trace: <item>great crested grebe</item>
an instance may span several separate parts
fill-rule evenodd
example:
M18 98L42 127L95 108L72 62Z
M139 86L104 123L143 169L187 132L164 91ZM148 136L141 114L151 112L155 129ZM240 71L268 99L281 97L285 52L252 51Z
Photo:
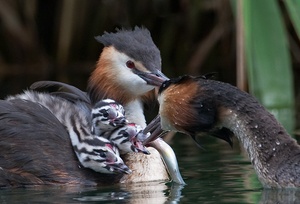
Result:
M152 40L150 33L147 29L135 27L134 31L124 30L120 30L115 33L106 33L101 36L97 36L95 39L105 46L101 54L95 69L90 77L88 85L88 91L92 104L104 98L110 98L122 104L125 110L125 115L128 121L139 125L143 128L147 127L143 109L144 103L156 103L155 90L153 89L167 79L161 72L161 61L160 52ZM157 140L147 145L154 147L149 149L151 155L135 154L126 154L123 159L132 171L132 174L126 175L122 178L122 182L134 182L160 180L168 180L168 174L163 162L160 157L158 151L163 154L162 157L167 160L166 154L174 158L175 155L171 147L161 140ZM172 178L175 182L183 184L184 182L180 174L176 163L166 161L167 165L175 165L167 167ZM157 151L154 148L158 149Z
M90 100L87 96L85 92L83 92L75 87L64 83L51 81L42 81L34 83L31 88L35 90L50 92L53 95L60 96L73 102L80 101L85 102L83 103L91 104ZM147 145L155 148L161 155L168 169L171 179L175 182L179 184L185 184L180 174L175 153L173 151L164 141L159 138L155 141L147 144ZM124 113L122 109L123 106L117 108L120 109L121 113L112 113L112 115L116 114L122 118ZM149 132L143 131L144 134L139 134L139 140L145 140L145 138L141 138L141 136L145 136ZM99 111L98 107L98 103L102 104L103 100L102 100L94 105L95 110L92 110L92 112L97 110ZM104 130L107 129L107 124L110 124L105 122L105 123L99 125L105 125ZM100 131L96 129L96 130L101 136L103 129ZM97 120L99 119L95 118L94 122L97 127ZM137 162L136 165L142 165L141 163ZM109 109L112 111L111 107L105 107ZM143 169L143 166L140 166L140 169ZM118 125L117 123L113 125ZM124 156L127 157L128 155ZM101 120L101 115L100 118ZM142 152L145 153L147 152Z
M124 174L105 174L97 173L90 169L82 167L73 150L69 135L64 126L49 110L37 103L31 101L11 98L11 100L0 101L0 134L1 138L0 143L0 168L0 186L20 186L49 184L56 185L62 184L85 185L100 185L118 183L138 182L160 180L168 180L169 176L159 153L153 148L148 148L152 155L145 155L133 153L124 155L123 160L132 171L129 177ZM143 102L151 102L155 99L154 90L155 86L159 86L166 78L160 71L161 66L159 50L155 46L147 29L137 27L133 30L120 30L115 33L106 33L102 36L98 36L97 40L103 43L105 47L91 76L88 85L88 95L83 92L72 93L71 86L65 84L56 86L65 88L69 91L59 91L45 94L58 96L76 104L78 100L83 103L88 103L92 101L91 106L102 98L112 98L124 106L127 120L143 127L147 126L143 111ZM149 145L157 148L166 162L172 179L178 183L184 183L180 175L175 155L171 147L161 140L156 140ZM79 124L78 128L82 131Z
M257 174L259 179L265 188L291 188L300 187L300 148L295 139L291 138L282 125L251 95L229 84L207 79L204 77L198 77L185 76L165 81L160 88L158 97L160 105L159 116L151 124L147 129L157 132L146 139L145 144L158 136L163 130L167 131L171 130L181 132L195 137L197 135L213 135L230 142L232 133L236 136L246 151Z

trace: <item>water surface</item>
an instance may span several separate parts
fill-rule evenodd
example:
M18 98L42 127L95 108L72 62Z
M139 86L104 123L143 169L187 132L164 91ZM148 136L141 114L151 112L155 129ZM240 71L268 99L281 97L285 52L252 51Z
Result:
M0 189L0 203L100 203L138 203L142 204L153 203L157 204L164 203L216 203L220 204L227 203L300 203L300 191L290 190L271 190L263 189L257 178L253 169L245 154L240 149L237 141L234 141L234 148L232 148L224 142L211 138L205 138L200 141L203 148L199 148L186 136L177 135L171 144L177 155L182 175L187 185L183 186L177 185L173 183L155 182L111 186L107 187L46 187L19 189Z

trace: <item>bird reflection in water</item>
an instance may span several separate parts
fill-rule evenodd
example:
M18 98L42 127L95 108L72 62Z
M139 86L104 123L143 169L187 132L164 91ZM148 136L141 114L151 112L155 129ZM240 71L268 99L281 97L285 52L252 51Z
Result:
M102 190L97 190L93 192L85 192L82 196L74 198L74 200L85 202L90 201L117 201L122 200L128 203L155 203L157 204L169 202L176 203L180 201L181 196L181 191L184 187L184 185L179 185L175 183L166 184L162 182L150 182L146 183L122 184L121 184L119 189L111 191L109 188L108 191Z

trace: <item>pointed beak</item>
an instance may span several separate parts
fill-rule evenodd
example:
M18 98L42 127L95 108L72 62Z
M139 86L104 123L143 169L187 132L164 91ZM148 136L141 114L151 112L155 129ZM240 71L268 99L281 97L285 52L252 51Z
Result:
M129 174L133 172L123 163L110 163L112 164L107 164L107 168L110 169L108 170L114 173L121 174Z
M128 122L124 116L120 117L119 117L112 119L111 118L110 124L115 127L120 127L125 126Z
M139 144L135 143L135 146L138 152L148 155L150 155L150 153L144 145L143 146L141 142L137 143Z
M146 81L148 85L156 86L160 87L163 82L167 80L169 80L169 78L164 75L161 71L157 70L155 72L151 72L151 73L146 72L136 71L136 74L140 76L142 79Z
M150 155L150 153L147 149L143 144L142 141L144 141L144 140L147 136L145 133L144 135L142 131L140 132L132 139L132 143L137 152L140 152L145 154Z

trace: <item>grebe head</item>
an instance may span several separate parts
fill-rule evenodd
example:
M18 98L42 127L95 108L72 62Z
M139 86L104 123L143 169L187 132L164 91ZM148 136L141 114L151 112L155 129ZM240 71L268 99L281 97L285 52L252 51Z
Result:
M232 146L232 132L225 128L218 126L219 114L218 105L218 94L214 95L211 90L206 90L205 88L219 83L212 83L213 80L209 80L207 75L196 77L186 75L175 78L163 82L158 92L158 100L160 105L159 110L159 116L154 119L144 131L151 131L152 135L145 140L144 145L160 136L167 131L174 131L183 133L191 136L196 141L195 137L198 135L211 135L227 142Z
M149 154L149 151L142 144L143 139L147 136L141 131L143 130L139 125L132 123L128 123L124 115L125 113L123 106L111 99L105 99L96 103L92 110L92 133L98 136L102 136L108 139L114 143L119 149L121 154L124 154L132 152L141 152L145 154Z
M105 99L96 103L92 109L91 114L92 112L92 133L100 136L104 133L108 131L111 131L119 127L121 127L127 124L127 121L125 117L125 112L123 106L120 104L111 99Z
M146 154L150 154L148 150L146 148L142 143L142 139L146 137L143 133L143 129L140 126L133 123L129 123L123 127L119 128L112 132L108 139L117 145L119 149L121 154L124 154L132 152L138 153L139 152Z
M88 86L88 90L92 100L94 103L103 98L111 98L116 100L122 104L127 103L134 99L142 96L153 89L167 79L161 72L161 61L160 52L152 40L150 33L147 29L136 27L134 30L119 30L115 33L106 33L101 36L97 36L96 40L105 46L101 54L95 69L90 78Z
M97 172L103 173L110 174L116 173L127 174L131 173L131 171L124 163L119 154L119 151L115 144L108 140L104 138L100 137L93 137L95 138L85 140L79 145L74 147L75 152L78 158L81 163L85 168L89 168Z

